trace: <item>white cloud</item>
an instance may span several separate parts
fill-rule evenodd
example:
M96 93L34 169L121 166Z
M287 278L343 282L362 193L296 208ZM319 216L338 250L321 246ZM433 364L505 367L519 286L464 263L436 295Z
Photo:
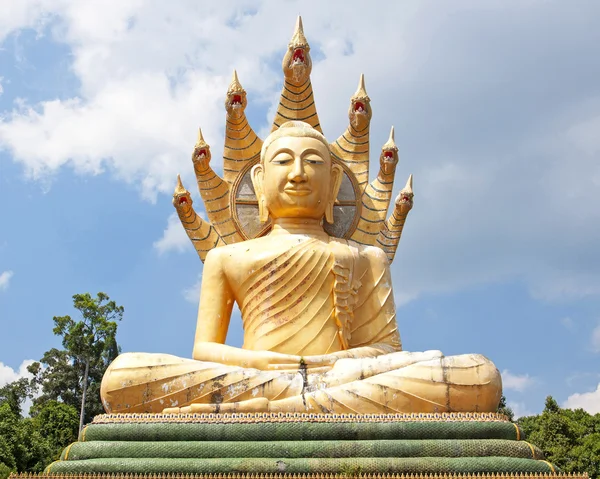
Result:
M185 289L182 293L185 299L189 302L193 304L198 304L199 300L200 291L201 283L201 276L199 276L197 281L190 287Z
M134 0L115 2L11 0L12 14L0 13L0 39L22 28L33 28L70 48L70 68L81 88L67 99L49 95L38 104L24 100L0 116L0 143L32 178L47 179L63 167L84 174L108 173L138 186L143 197L151 201L172 192L177 172L191 174L190 154L198 125L216 153L222 145L224 113L223 100L232 69L236 67L249 98L248 111L256 131L266 131L277 96L283 79L278 65L298 12L303 12L305 31L314 52L313 83L322 126L331 141L346 128L348 97L354 92L359 73L364 72L374 111L372 130L372 177L377 165L377 152L393 123L401 155L395 192L401 188L409 172L414 173L416 198L393 268L399 305L423 294L457 290L479 283L521 279L534 297L547 301L571 300L600 295L600 278L593 267L600 260L599 155L600 89L591 79L600 76L600 64L573 59L594 57L600 31L579 20L579 14L592 18L600 6L590 4L587 12L545 2L522 3L455 1L429 8L421 1L386 4L385 15L380 3L316 2L214 2L207 5L192 1L150 3ZM182 250L187 240L169 226L155 246L159 251ZM214 153L215 168L221 167Z
M18 369L14 370L9 366L5 365L0 361L0 387L2 387L21 378L25 377L30 378L31 374L27 371L27 367L34 363L34 360L29 359L22 362Z
M512 390L520 392L523 392L533 384L535 383L535 379L531 377L527 374L521 375L509 373L511 372L507 370L501 372L503 388L505 390Z
M591 340L591 345L594 352L599 353L600 351L600 324L598 324L598 326L592 331Z
M576 393L568 397L566 401L564 402L563 407L573 409L581 408L592 414L600 413L600 383L595 391L580 393Z
M163 233L163 236L152 244L160 255L170 251L184 252L193 246L187 235L178 217L177 213L173 213L168 217L167 226Z
M9 286L10 281L14 274L13 271L8 270L1 273L0 274L0 291L2 291L6 290Z
M562 317L560 321L561 323L566 329L571 330L575 329L575 323L571 317Z

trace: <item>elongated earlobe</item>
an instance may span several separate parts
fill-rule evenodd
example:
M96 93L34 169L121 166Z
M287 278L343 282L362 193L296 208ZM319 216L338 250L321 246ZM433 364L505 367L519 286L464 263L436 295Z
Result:
M259 219L262 224L268 221L269 215L268 209L266 203L263 192L263 166L259 163L252 168L251 173L251 177L254 187L258 203L259 213Z
M343 171L341 167L337 164L333 164L331 172L331 186L329 199L327 205L325 212L325 219L328 223L333 224L334 220L334 214L333 210L334 204L341 186Z

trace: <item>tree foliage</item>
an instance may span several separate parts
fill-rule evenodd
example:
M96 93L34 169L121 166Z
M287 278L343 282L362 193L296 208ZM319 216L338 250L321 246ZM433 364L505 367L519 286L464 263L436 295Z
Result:
M116 340L117 322L122 319L124 308L119 306L104 293L100 292L95 299L88 293L73 295L74 308L79 311L81 318L78 322L68 316L54 316L54 334L62 337L62 350L53 348L46 352L39 363L32 364L28 369L34 376L36 384L41 388L42 395L35 399L34 404L43 404L50 400L59 401L72 406L81 411L80 425L91 420L94 416L103 412L99 394L102 377L107 367L118 354L119 350Z
M600 479L600 414L592 415L581 409L572 410L568 409L562 409L550 395L546 400L544 410L540 415L523 417L518 420L529 442L538 446L544 451L547 459L565 472L587 472L591 479Z
M45 353L40 361L29 366L28 370L33 375L33 379L23 378L0 388L0 479L5 479L12 472L42 472L47 465L58 459L62 450L77 439L81 419L86 422L103 411L99 395L100 383L106 369L119 352L116 340L117 323L123 316L123 306L118 306L104 293L98 293L95 299L89 293L73 295L73 305L82 317L78 322L68 316L54 317L54 334L61 336L63 349L52 348ZM28 398L34 400L28 417L23 416L22 405Z
M503 414L511 421L515 420L514 419L514 413L512 409L507 405L506 398L504 394L502 394L498 408L497 412L501 414Z

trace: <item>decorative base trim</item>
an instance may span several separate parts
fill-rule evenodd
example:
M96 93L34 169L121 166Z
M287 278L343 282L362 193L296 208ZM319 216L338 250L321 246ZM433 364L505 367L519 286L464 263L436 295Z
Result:
M344 423L351 422L425 422L429 421L444 422L510 422L506 415L494 413L413 413L391 414L318 414L296 413L229 413L219 414L215 413L175 414L159 414L141 413L139 414L109 414L99 415L95 417L92 424L129 423L250 423L273 422L279 423L294 422Z

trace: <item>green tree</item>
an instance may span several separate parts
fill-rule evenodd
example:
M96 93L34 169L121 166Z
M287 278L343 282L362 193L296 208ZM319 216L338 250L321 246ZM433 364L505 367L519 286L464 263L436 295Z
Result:
M12 471L16 471L21 472L25 471L40 472L43 470L43 459L46 455L46 450L47 444L43 440L36 429L30 418L24 418L14 412L7 400L0 404L0 464L4 464L3 471L8 467Z
M42 393L34 402L36 406L41 405L50 400L59 401L76 408L80 410L79 429L95 415L103 412L99 394L101 379L107 367L118 354L119 350L116 340L117 322L122 319L124 308L119 306L104 293L100 292L95 299L88 293L73 295L74 308L79 311L81 318L78 322L68 316L54 316L54 334L62 337L63 351L54 348L46 352L39 363L35 363L27 369L34 374L36 386L41 387Z
M27 398L31 398L33 386L31 382L28 378L20 378L20 379L11 383L7 384L0 389L0 404L7 404L15 416L20 416L22 411L21 405Z
M504 394L502 394L498 407L497 411L499 414L503 414L508 417L509 420L512 421L514 420L514 413L512 409L507 405L506 398Z
M59 459L61 453L64 448L77 440L79 423L79 415L77 410L72 406L56 401L50 400L40 406L35 406L31 408L32 423L34 428L45 443L38 449L44 454L39 458L43 465L42 470L47 465L54 461Z
M592 415L581 409L573 410L561 408L550 395L546 400L544 411L539 415L520 418L518 421L529 441L542 449L548 460L556 465L565 472L587 472L592 479L600 479L600 414Z

